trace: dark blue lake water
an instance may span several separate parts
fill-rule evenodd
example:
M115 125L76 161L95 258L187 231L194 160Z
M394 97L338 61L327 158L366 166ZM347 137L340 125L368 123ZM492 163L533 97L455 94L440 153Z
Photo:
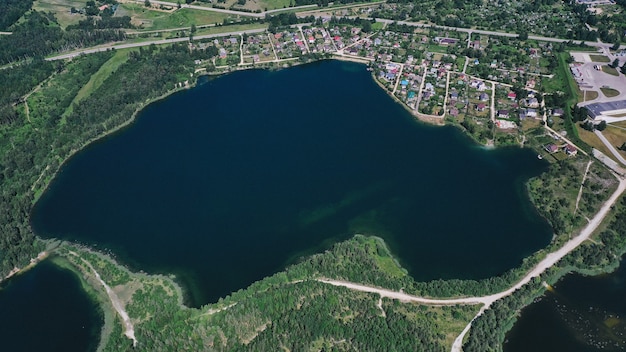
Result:
M524 182L547 168L532 151L515 148L488 150L479 147L453 127L431 127L420 123L376 85L363 65L334 61L328 61L277 71L256 70L235 72L146 107L132 126L93 144L68 161L32 212L32 226L40 236L73 240L112 250L124 264L150 272L175 273L189 292L188 302L194 306L205 304L278 271L301 256L320 251L356 233L382 236L406 268L418 280L445 278L483 278L496 275L518 265L523 258L546 245L552 236L549 225L536 214L525 193Z
M3 351L18 352L46 351L75 352L95 351L99 341L102 318L98 305L84 293L79 280L72 272L59 268L48 261L44 261L31 270L8 281L0 290L0 339Z
M537 302L523 309L519 320L507 335L507 342L504 346L504 352L533 351L539 352L558 351L579 352L626 351L626 266L623 262L615 273L593 277L586 277L579 275L569 275L559 282L553 291L549 292Z

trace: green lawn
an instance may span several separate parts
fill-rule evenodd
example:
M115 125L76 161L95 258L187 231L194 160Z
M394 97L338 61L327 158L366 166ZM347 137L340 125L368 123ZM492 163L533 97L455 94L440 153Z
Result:
M618 70L612 67L607 66L609 65L603 65L602 67L602 71L606 73L610 74L614 76L619 76Z
M600 88L602 92L605 96L610 98L613 97L617 96L621 93L619 91L611 88Z
M596 55L590 54L590 59L594 62L598 62L609 63L610 61L611 60L607 57L603 55Z

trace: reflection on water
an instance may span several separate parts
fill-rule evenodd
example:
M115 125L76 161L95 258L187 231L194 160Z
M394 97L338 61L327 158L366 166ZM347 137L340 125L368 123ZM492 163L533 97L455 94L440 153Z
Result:
M507 336L504 348L504 352L529 351L565 351L580 352L607 351L626 351L626 287L624 283L626 276L626 265L622 265L615 273L594 277L586 277L579 275L569 275L560 282L542 298L523 310L519 320Z

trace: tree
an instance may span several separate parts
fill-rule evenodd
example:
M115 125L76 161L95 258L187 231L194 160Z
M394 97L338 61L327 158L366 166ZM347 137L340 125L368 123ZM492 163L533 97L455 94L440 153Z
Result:
M596 128L598 131L602 131L606 129L607 125L606 121L602 120L597 126L596 124Z
M192 23L191 28L190 30L192 34L195 34L197 30L196 26L197 25L193 24Z
M518 39L522 41L524 41L528 39L528 32L524 30L523 30L518 33Z
M145 0L144 2L144 6L147 7L151 7L151 3L150 0Z
M370 21L366 20L363 20L361 24L361 28L364 33L368 33L371 32L372 28L372 24Z
M619 66L619 59L616 58L609 66L612 68L615 68Z
M621 44L619 40L618 41L617 40L611 48L611 50L615 50L614 51L619 49Z
M620 69L620 71L621 73L626 75L626 62Z

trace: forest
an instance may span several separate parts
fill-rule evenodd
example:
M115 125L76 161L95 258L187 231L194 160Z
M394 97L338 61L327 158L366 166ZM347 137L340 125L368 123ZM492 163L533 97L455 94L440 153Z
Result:
M24 16L24 21L11 27L13 35L0 36L0 64L8 63L42 57L60 51L66 51L104 43L112 41L119 41L125 39L125 33L117 29L90 30L91 28L76 27L72 29L64 30L59 26L53 14L31 11Z
M4 0L0 2L0 31L7 31L9 27L19 20L31 7L33 3L33 0Z
M188 80L194 69L194 60L211 57L215 51L210 49L190 51L186 45L174 45L158 49L154 47L128 52L126 61L93 92L78 102L73 101L79 91L114 53L110 51L77 58L67 63L52 63L36 60L0 72L0 79L16 84L2 87L0 101L0 181L1 198L0 224L2 235L0 239L0 273L2 277L16 266L24 265L41 250L30 227L29 216L32 204L64 159L90 141L111 129L129 121L135 112L145 105L147 100L154 99L173 90L175 83ZM32 91L33 95L26 104L21 98Z

